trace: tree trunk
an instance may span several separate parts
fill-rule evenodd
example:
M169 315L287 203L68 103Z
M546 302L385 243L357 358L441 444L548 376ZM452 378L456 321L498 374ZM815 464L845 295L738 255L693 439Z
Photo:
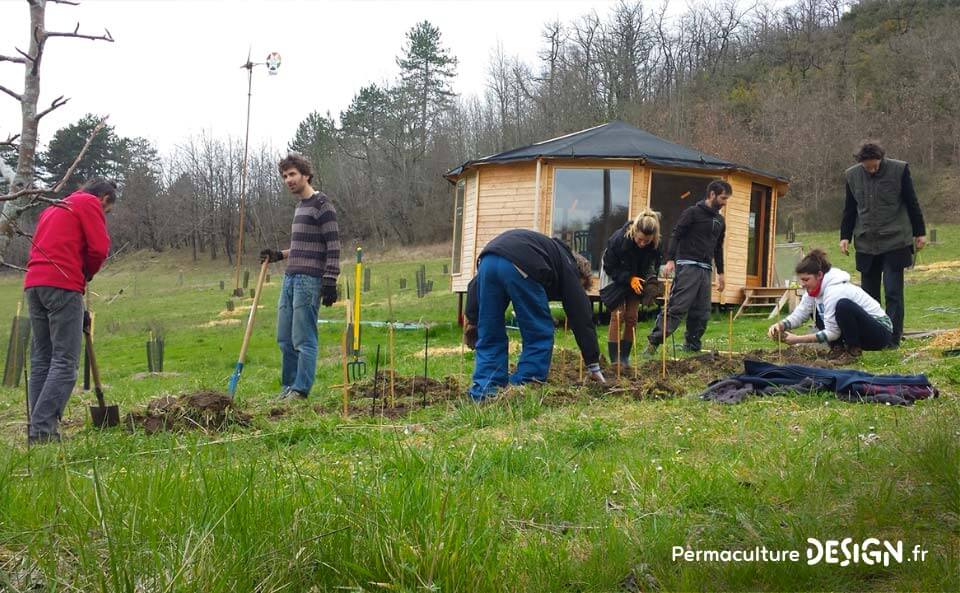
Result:
M32 185L35 173L36 150L38 139L38 129L37 106L40 90L40 61L42 57L42 45L44 38L45 0L38 0L30 4L31 31L29 55L35 57L35 62L25 65L24 90L21 99L22 122L16 174L9 190L14 192ZM32 196L28 195L15 200L4 202L0 219L0 262L4 262L4 257L14 234L14 229L20 217L33 201Z

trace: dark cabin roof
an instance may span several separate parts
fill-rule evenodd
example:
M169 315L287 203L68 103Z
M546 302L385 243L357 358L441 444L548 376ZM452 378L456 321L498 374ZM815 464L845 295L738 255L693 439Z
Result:
M444 174L451 182L468 168L481 164L519 162L541 158L624 159L642 160L647 164L669 167L700 169L710 171L720 171L739 170L786 182L787 178L777 174L759 170L705 154L694 149L670 142L626 123L619 121L614 121L563 136L466 162Z

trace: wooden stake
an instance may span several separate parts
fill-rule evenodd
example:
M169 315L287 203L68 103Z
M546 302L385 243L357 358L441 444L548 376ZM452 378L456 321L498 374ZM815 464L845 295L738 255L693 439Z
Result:
M568 320L565 312L564 315L564 328L563 339L565 343L567 334L568 324ZM564 369L564 373L566 371L565 362L565 349L561 347L561 368Z
M389 404L391 408L395 408L395 380L396 370L394 364L394 331L393 324L392 321L388 327L389 348L390 366L391 370L390 377L390 400Z
M461 337L460 348L460 356L459 379L459 383L462 388L464 381L464 362L465 348L463 339Z
M617 319L616 333L617 341L617 345L616 349L617 355L617 379L620 380L621 376L621 367L620 362L622 354L620 345L621 343L621 325L622 315L621 313L622 309L617 309L616 313ZM625 308L626 304L623 305Z
M670 289L670 282L668 279L665 283L662 329L661 355L662 363L661 373L662 379L666 379L666 346L665 344L667 332L667 321L668 305Z
M391 409L395 407L395 381L396 371L394 359L394 315L392 305L392 294L391 279L387 275L387 289L388 311L389 322L388 329L388 347L390 370L390 390L389 405Z
M345 302L345 311L346 323L342 343L342 370L343 382L342 405L342 414L343 418L347 418L349 413L349 387L347 346L349 321L351 308L351 304L348 298Z
M728 312L728 346L729 358L732 359L733 345L733 312L731 308Z

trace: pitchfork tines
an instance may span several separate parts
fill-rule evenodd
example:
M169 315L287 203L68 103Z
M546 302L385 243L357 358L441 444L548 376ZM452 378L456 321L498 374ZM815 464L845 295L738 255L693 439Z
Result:
M362 360L355 354L354 360L347 363L348 374L351 381L356 381L366 376L366 362Z

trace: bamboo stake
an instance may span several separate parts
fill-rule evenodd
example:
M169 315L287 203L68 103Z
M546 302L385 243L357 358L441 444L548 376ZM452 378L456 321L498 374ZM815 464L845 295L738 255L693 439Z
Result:
M342 405L342 416L347 419L349 410L349 389L348 364L347 344L348 338L348 332L351 304L349 298L345 303L345 312L346 322L342 344L342 368L343 382Z
M387 280L387 286L388 314L389 318L388 333L388 344L390 371L390 381L389 404L392 410L395 406L395 379L396 371L394 359L394 317L392 305L392 290L390 277L388 275Z
M728 309L728 352L729 352L728 356L732 361L733 343L733 313L732 309Z
M568 325L568 320L565 312L564 314L564 329L563 338L564 342L566 341ZM561 366L566 372L565 361L565 349L561 347Z
M617 355L617 378L619 382L621 375L621 367L620 363L622 355L621 350L621 339L620 341L621 333L621 323L622 317L621 313L622 309L617 309L616 313L617 319L616 333L617 341L617 345L616 349Z
M661 350L661 363L662 361L661 373L662 379L666 379L666 346L665 344L667 332L667 321L668 305L670 289L670 281L666 279L665 286L663 308L662 333Z
M388 328L389 346L390 368L391 369L390 376L390 407L395 408L395 380L396 370L394 364L394 330L392 321Z

